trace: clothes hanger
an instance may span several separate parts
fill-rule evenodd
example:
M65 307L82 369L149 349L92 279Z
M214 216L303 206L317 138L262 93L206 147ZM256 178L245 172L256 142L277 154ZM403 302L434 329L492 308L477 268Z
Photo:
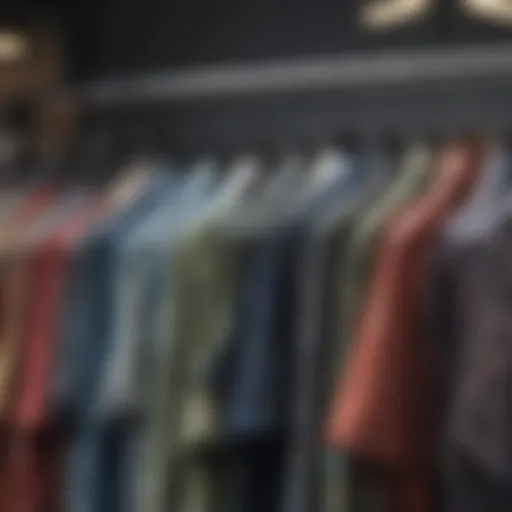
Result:
M247 192L242 203L239 203L239 207L245 209L249 210L257 205L261 200L268 184L274 180L278 169L281 157L281 153L280 149L274 140L269 140L265 137L261 137L252 143L249 152L254 155L259 161L260 165L258 177Z
M302 187L307 177L307 173L311 159L312 148L313 144L306 140L297 139L286 144L286 149L276 160L276 164L272 172L273 175L263 189L260 203L260 207L265 208L272 207L282 209L283 205L290 201Z
M253 155L245 155L235 159L232 164L228 166L225 176L220 185L214 199L216 205L220 207L224 206L228 207L232 207L237 200L243 195L247 193L258 181L260 177L262 168L262 163L261 159Z
M274 219L278 216L277 207L281 207L288 202L293 195L293 191L289 187L286 191L286 195L281 195L275 187L283 177L282 172L291 172L291 169L283 167L284 160L279 148L274 142L270 142L264 138L260 138L251 144L242 144L238 147L245 149L246 157L236 157L231 164L236 166L246 158L253 159L257 168L257 173L239 201L217 222L217 229L227 236L234 237L244 237L254 234L258 226L266 225L269 217ZM292 166L292 161L288 159L288 164Z
M304 175L303 159L296 147L291 147L284 153L273 143L259 143L257 152L262 162L262 171L258 186L254 186L249 197L240 205L245 214L252 214L255 218L267 215L271 209L275 211L282 209L283 205L289 202L297 188L296 184Z
M329 205L324 211L317 222L318 228L317 233L323 236L333 232L347 217L355 214L360 208L369 204L377 197L388 184L392 173L389 169L393 166L390 153L386 148L384 141L377 142L373 137L364 137L364 142L356 141L351 137L343 139L339 142L349 148L348 153L354 155L358 153L363 156L356 156L352 162L349 161L352 166L352 171L347 169L347 172L351 172L359 178L357 185L347 193L341 185L338 197L334 196Z
M335 142L325 142L321 143L315 155L312 159L307 173L307 177L302 191L300 195L299 202L304 203L315 196L328 188L337 182L347 180L350 178L352 170L351 161L358 147L356 141L352 136L340 138Z
M106 154L103 166L103 194L108 201L115 205L121 205L128 204L151 186L157 176L164 177L161 172L162 167L154 155L149 154L144 144L144 140L140 134L144 132L140 127L132 125L117 126L113 124L110 128L110 132L99 134L100 154L101 159L103 150Z
M261 160L257 157L253 155L246 155L235 158L224 170L223 175L211 198L183 225L182 229L186 230L191 229L207 221L213 222L219 231L225 229L231 218L239 203L244 200L248 192L254 184L258 182L261 171Z
M260 205L264 207L275 205L280 202L289 200L297 190L299 190L307 176L307 161L305 156L300 154L297 150L293 150L283 155L276 166L275 177L271 178L264 188L260 200Z
M386 147L391 149L382 160L380 167L386 180L382 184L382 194L370 213L370 217L378 217L387 216L393 205L399 206L416 199L410 195L414 191L418 194L422 194L423 189L428 186L432 176L432 152L424 138L414 135L407 140L403 137L393 140L386 140Z
M235 237L249 238L258 237L276 230L285 225L294 218L302 214L306 215L306 210L313 207L314 201L323 201L322 195L334 185L338 186L352 175L348 167L352 162L349 155L332 144L323 144L317 154L312 157L310 164L305 166L304 173L305 179L300 182L302 186L280 203L275 205L275 208L257 208L242 215L238 215L225 226L228 234Z
M236 237L247 237L258 236L272 229L283 220L294 201L295 195L299 189L297 180L303 166L299 154L290 154L282 157L282 161L274 165L276 170L272 171L267 167L265 171L266 176L259 178L255 186L251 187L250 193L245 196L243 201L239 202L229 217L224 220L223 229L228 235Z

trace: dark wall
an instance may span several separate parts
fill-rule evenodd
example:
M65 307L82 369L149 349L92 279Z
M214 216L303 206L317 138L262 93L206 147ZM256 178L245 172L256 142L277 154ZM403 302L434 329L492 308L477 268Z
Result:
M116 27L104 35L110 49L102 58L107 70L121 71L134 66L138 68L155 68L163 65L184 66L194 63L203 64L285 56L338 51L344 47L348 38L347 27L352 14L351 1L328 0L281 2L264 0L243 2L231 0L218 0L212 3L199 0L150 0L144 7L140 2L117 0L110 0L106 14L108 27ZM123 21L119 24L119 13L124 10Z
M253 0L242 2L238 0L218 0L214 2L201 0L147 0L143 2L132 0L108 0L103 3L103 10L96 21L89 22L98 32L98 69L100 73L109 74L202 64L223 63L272 58L338 53L350 48L377 45L379 42L358 30L356 19L357 0L297 0L293 1ZM385 40L397 44L410 43L434 43L438 40L436 24L429 20L408 30L396 32Z
M70 52L70 75L78 81L102 76L117 75L205 64L228 63L282 57L331 54L356 49L377 51L383 48L398 47L444 45L462 42L509 38L512 34L511 26L469 20L460 10L461 0L431 0L434 6L433 14L412 25L399 27L375 35L361 29L357 21L357 8L364 2L382 0L156 0L2 0L0 10L49 9L59 14L66 28Z
M227 63L271 58L338 53L348 49L410 44L435 44L440 41L438 18L427 19L420 24L377 37L372 37L359 29L356 21L358 0L297 0L293 1L259 0L218 0L214 1L196 0L104 0L100 8L99 2L90 0L79 7L83 13L77 21L84 36L76 42L84 76L98 73L103 75L181 67L199 64Z

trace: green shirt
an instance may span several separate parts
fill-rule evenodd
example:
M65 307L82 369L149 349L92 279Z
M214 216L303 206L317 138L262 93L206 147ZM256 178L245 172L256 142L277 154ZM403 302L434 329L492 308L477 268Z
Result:
M167 321L167 343L158 362L154 398L151 407L147 453L151 460L152 474L147 477L145 504L150 511L180 510L211 511L216 486L208 470L196 456L198 449L213 444L219 433L218 408L205 376L210 361L217 347L228 335L232 325L233 303L237 271L236 252L231 244L218 235L210 221L205 222L182 234L173 251L169 274Z

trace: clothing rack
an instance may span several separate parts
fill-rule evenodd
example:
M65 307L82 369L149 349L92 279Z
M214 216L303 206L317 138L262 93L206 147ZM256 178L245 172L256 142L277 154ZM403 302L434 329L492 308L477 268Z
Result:
M392 133L407 135L458 131L462 129L501 130L509 128L512 98L509 92L512 85L512 44L422 50L378 53L279 61L241 66L218 66L101 81L85 85L77 91L85 109L103 120L107 118L122 125L137 124L165 132L175 148L212 148L250 145L262 139L293 144L302 139L324 139L338 133L356 133L371 137Z
M85 103L95 105L123 104L141 101L155 101L176 102L264 94L323 90L335 88L342 92L363 87L412 85L427 82L448 82L454 80L512 78L512 45L495 46L474 46L455 49L440 49L428 51L381 53L374 55L352 55L341 57L302 59L296 59L251 65L207 67L194 70L129 78L100 82L85 87L82 92Z

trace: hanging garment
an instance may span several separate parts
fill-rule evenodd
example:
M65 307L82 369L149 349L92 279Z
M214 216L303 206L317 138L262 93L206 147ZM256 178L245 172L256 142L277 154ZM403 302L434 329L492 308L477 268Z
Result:
M147 216L143 217L123 241L116 270L114 303L115 307L113 338L105 369L102 376L102 391L98 397L98 412L108 418L125 417L138 415L144 412L143 390L140 385L145 382L141 377L146 371L144 361L155 348L154 330L157 322L156 310L161 302L165 292L164 287L168 287L166 267L171 257L173 233L204 200L211 191L213 176L205 175L198 178L193 176L176 187L167 200ZM155 282L160 282L161 291L151 291ZM155 273L158 277L152 277L151 272ZM146 357L141 355L147 351Z
M12 453L15 448L10 432L12 407L16 397L16 382L19 359L21 353L30 293L30 279L29 270L30 254L26 252L25 242L30 233L30 228L39 222L51 208L53 202L56 196L54 191L46 190L38 190L26 196L13 213L9 221L3 229L0 242L1 250L0 284L1 288L3 309L2 313L1 338L2 343L0 375L0 404L2 423L6 428L6 449L3 454L2 467L2 483L3 487L2 500L6 505L10 503L12 492L10 481L10 462Z
M108 187L96 192L96 199L84 214L82 223L77 222L78 235L71 226L59 245L68 244L66 269L62 285L60 299L60 313L57 322L55 338L55 358L47 397L49 409L70 420L74 416L73 411L73 381L76 376L75 361L79 360L76 344L76 333L88 328L84 323L84 307L86 279L83 274L81 254L93 232L97 231L103 223L107 224L123 213L133 198L125 190L123 194L116 192ZM145 186L141 186L138 193L142 194ZM137 195L136 186L131 190ZM121 179L120 188L125 188Z
M56 227L56 231L34 248L29 271L33 288L27 318L27 327L19 369L18 388L13 420L14 431L10 481L12 488L10 510L32 510L51 511L59 508L60 457L64 448L61 429L50 409L49 393L50 377L55 359L55 344L64 282L73 238L78 237L97 210L97 201L92 199Z
M376 166L372 166L372 157L364 159L359 172L364 172L367 177L366 182L354 191L347 186L347 195L341 195L333 200L333 204L325 203L321 218L312 219L300 247L298 270L296 278L299 285L299 294L293 338L296 346L293 350L291 379L292 399L291 423L285 465L283 499L282 510L297 511L320 510L322 481L321 452L321 419L325 414L327 383L326 372L332 352L339 301L336 283L345 260L345 251L350 230L356 218L363 213L387 180L385 160L378 155Z
M166 296L169 287L168 268L171 260L174 238L173 234L206 199L211 192L215 176L210 174L194 176L182 183L167 201L145 218L126 238L122 245L115 274L114 293L115 308L113 338L102 378L103 385L98 397L98 415L105 428L113 424L124 425L126 440L132 444L138 471L127 467L126 477L121 474L118 491L121 495L122 511L144 509L144 482L151 474L151 463L146 458L145 448L148 442L148 404L152 397L152 374L162 351L158 345L167 341L169 333L162 329L161 323L168 314Z
M191 221L185 225L177 240L170 262L170 291L166 302L171 321L167 324L165 345L161 349L161 360L155 369L154 398L151 403L149 452L152 459L152 471L147 476L146 507L149 502L154 510L165 510L169 507L186 510L193 506L204 507L208 510L216 504L215 473L196 465L196 451L217 440L219 432L216 398L207 381L208 363L231 330L234 294L238 265L237 246L219 234L217 226L243 200L255 177L252 164L241 163L237 171L229 178Z
M226 443L235 475L233 505L235 510L241 507L248 510L280 510L286 478L286 461L289 451L290 429L294 413L292 397L295 391L293 377L297 356L295 344L301 281L299 270L301 252L309 231L308 226L314 223L327 208L351 198L350 193L358 195L365 178L365 172L356 161L348 157L344 164L348 166L344 173L334 173L334 180L323 178L312 193L307 194L294 218L289 218L286 225L255 240L250 252L241 292L238 302L237 319L231 342L233 355L231 371L224 366L222 371L232 375L231 384L226 391L225 433Z
M148 437L145 449L145 458L148 470L144 478L142 506L154 510L178 509L180 500L185 508L191 499L196 504L211 503L211 486L202 484L202 471L197 472L194 464L187 463L188 456L206 437L206 443L218 434L213 394L202 375L210 354L225 337L230 324L234 280L236 273L236 254L216 230L217 224L234 210L258 181L260 164L255 159L244 157L235 162L211 198L191 216L177 234L169 263L168 291L164 303L165 310L160 327L163 336L158 348L160 356L155 366L151 385L152 393L148 415Z
M25 325L25 315L28 297L28 288L29 284L27 272L26 259L27 255L23 253L21 245L24 241L24 235L33 221L45 213L55 199L55 191L41 190L29 195L18 208L10 222L3 228L0 242L1 274L1 284L4 297L2 304L5 309L2 318L4 324L1 328L0 375L0 415L5 416L8 412L12 391L13 381L21 346L21 339Z
M462 505L471 503L467 510L484 510L497 511L506 509L512 486L510 439L508 420L509 401L508 392L509 373L507 355L509 290L508 267L510 244L510 220L505 176L501 174L496 197L489 207L494 213L494 221L478 234L461 242L457 238L444 236L440 241L432 269L430 298L427 304L427 324L435 349L436 362L437 404L441 418L438 442L442 448L441 455L442 470L446 486L446 510L461 510ZM510 171L510 159L505 170Z
M67 506L71 510L117 510L119 496L116 478L123 463L121 459L126 453L121 449L125 441L124 432L116 429L103 435L97 424L96 404L98 394L101 390L100 378L111 341L113 304L112 299L113 270L116 259L116 251L122 238L142 216L147 215L165 199L175 184L173 177L168 174L155 176L149 185L136 195L136 200L121 210L89 237L82 249L78 263L80 278L84 280L81 287L79 329L73 339L72 382L70 388L71 407L78 421L78 428L70 455Z
M429 252L447 214L462 202L474 183L480 167L482 152L481 145L456 144L444 150L438 176L427 194L416 204L407 209L392 222L380 246L378 259L365 310L360 322L356 342L348 359L345 372L341 376L338 394L334 402L328 426L328 439L334 445L351 453L360 454L398 472L399 478L388 497L390 510L416 511L429 509L429 483L432 460L432 426L430 386L428 382L429 350L416 339L421 292L424 288Z
M340 273L338 280L339 307L331 356L325 367L329 375L328 386L332 388L334 379L351 341L371 278L379 241L385 227L395 213L408 202L412 201L424 191L431 175L431 157L426 147L412 147L404 156L403 161L400 165L396 177L377 202L358 219L352 231L346 252L346 262ZM352 507L358 510L358 503L370 499L375 502L375 492L370 492L370 487L351 473L351 461L355 462L353 457L349 460L342 454L334 452L327 446L325 457L323 498L325 510L339 509Z
M225 465L225 452L220 449L223 439L222 433L221 404L217 385L212 385L210 377L210 367L223 351L226 338L230 337L232 329L237 282L241 275L245 246L225 238L212 226L206 225L185 236L172 258L171 281L174 285L168 302L173 314L174 321L169 339L171 343L167 351L167 368L172 368L172 374L166 378L175 388L161 397L167 400L162 406L162 417L167 416L167 422L172 428L161 432L168 443L171 464L167 475L170 491L169 501L179 510L224 510L225 504L227 472ZM178 410L177 418L172 419L168 416Z

